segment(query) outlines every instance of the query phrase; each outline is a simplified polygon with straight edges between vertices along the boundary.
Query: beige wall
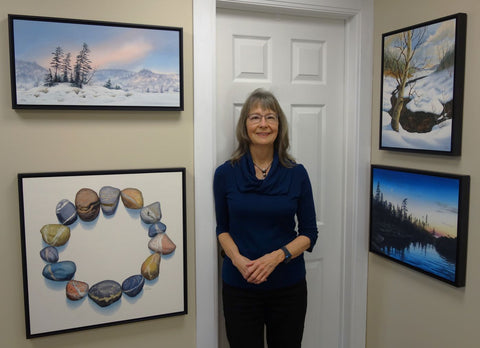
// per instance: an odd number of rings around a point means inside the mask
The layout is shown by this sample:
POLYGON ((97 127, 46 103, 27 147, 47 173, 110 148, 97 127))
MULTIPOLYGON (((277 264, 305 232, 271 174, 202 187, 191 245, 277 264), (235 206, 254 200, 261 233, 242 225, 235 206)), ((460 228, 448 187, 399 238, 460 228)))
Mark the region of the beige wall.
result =
POLYGON ((478 317, 480 305, 480 273, 477 268, 480 263, 480 254, 477 247, 480 243, 480 236, 478 229, 480 218, 478 211, 480 196, 480 163, 478 159, 480 119, 478 115, 478 109, 480 70, 480 47, 478 39, 480 35, 480 6, 478 0, 374 0, 374 56, 372 138, 372 163, 471 175, 471 194, 466 287, 458 289, 374 255, 369 256, 367 348, 412 348, 421 347, 450 348, 454 347, 471 348, 480 346, 480 332, 478 324, 478 317), (467 12, 467 41, 466 74, 464 100, 462 157, 454 157, 396 153, 378 150, 378 130, 380 118, 381 34, 387 32, 458 12, 467 12))
POLYGON ((118 0, 114 1, 100 0, 67 1, 61 0, 3 0, 0 9, 0 184, 0 274, 2 278, 0 290, 0 346, 5 347, 145 347, 152 346, 175 347, 195 347, 195 310, 193 176, 193 100, 192 0, 144 0, 136 1, 118 0), (33 172, 177 167, 186 167, 188 275, 188 315, 146 321, 59 335, 25 340, 21 251, 16 175, 20 172, 33 172), (184 37, 185 112, 86 111, 14 111, 11 107, 7 17, 8 13, 86 19, 183 27, 184 37))

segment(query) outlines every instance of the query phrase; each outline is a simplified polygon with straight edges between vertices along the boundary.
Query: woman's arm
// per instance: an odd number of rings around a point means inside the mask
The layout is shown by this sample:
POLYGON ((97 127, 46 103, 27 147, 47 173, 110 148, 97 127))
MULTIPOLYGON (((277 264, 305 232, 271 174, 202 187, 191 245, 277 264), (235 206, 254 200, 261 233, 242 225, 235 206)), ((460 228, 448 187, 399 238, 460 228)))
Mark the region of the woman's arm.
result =
POLYGON ((220 234, 219 233, 218 238, 219 242, 225 253, 232 261, 233 265, 237 268, 244 278, 244 279, 248 280, 251 272, 246 265, 252 261, 240 254, 239 250, 236 244, 228 232, 224 232, 220 234))
MULTIPOLYGON (((292 258, 295 258, 299 256, 304 252, 310 248, 311 242, 310 238, 303 235, 298 235, 293 241, 289 243, 285 246, 292 255, 292 258)), ((283 255, 283 257, 282 261, 284 260, 285 256, 284 252, 280 249, 283 255)))

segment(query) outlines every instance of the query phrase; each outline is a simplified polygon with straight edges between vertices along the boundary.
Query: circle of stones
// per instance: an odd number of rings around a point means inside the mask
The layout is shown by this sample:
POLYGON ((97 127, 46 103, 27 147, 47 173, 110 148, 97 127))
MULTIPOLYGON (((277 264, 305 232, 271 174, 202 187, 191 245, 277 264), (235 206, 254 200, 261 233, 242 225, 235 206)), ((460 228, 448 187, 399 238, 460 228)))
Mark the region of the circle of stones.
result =
POLYGON ((152 280, 158 277, 161 255, 171 254, 177 248, 166 234, 166 226, 160 221, 162 217, 160 202, 156 202, 144 207, 142 192, 135 188, 128 188, 121 190, 111 186, 105 186, 100 189, 98 196, 94 190, 87 188, 83 188, 76 193, 75 204, 66 199, 62 199, 56 206, 56 214, 59 224, 48 224, 43 226, 40 231, 44 242, 49 245, 40 251, 41 258, 47 263, 43 269, 42 273, 45 278, 59 282, 68 281, 65 289, 68 300, 77 301, 87 296, 101 307, 106 307, 119 300, 123 294, 132 297, 137 296, 142 290, 146 280, 152 280), (102 211, 105 216, 114 215, 121 199, 126 209, 140 210, 141 221, 149 225, 148 235, 151 238, 147 246, 153 252, 141 265, 140 273, 129 277, 120 284, 112 280, 104 280, 90 287, 88 283, 73 279, 76 271, 76 264, 72 261, 59 261, 59 257, 57 247, 65 245, 70 239, 70 226, 79 219, 86 222, 95 220, 102 211))

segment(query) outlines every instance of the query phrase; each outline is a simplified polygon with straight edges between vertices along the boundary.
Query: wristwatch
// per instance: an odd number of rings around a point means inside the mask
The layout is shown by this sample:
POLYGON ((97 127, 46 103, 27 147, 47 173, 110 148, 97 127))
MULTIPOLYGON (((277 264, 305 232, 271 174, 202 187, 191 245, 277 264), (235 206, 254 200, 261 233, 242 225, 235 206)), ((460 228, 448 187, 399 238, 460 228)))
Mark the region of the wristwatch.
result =
POLYGON ((284 245, 282 248, 281 246, 281 250, 284 252, 285 256, 285 259, 282 261, 285 263, 291 262, 290 261, 292 257, 292 255, 289 251, 284 245))

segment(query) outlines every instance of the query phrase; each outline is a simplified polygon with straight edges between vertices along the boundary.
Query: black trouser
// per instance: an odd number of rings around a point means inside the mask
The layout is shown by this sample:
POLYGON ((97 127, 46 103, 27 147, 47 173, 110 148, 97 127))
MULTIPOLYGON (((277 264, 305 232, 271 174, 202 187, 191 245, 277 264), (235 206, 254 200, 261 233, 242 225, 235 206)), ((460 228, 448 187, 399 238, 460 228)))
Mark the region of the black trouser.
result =
POLYGON ((231 348, 264 348, 264 327, 266 327, 266 340, 269 348, 301 348, 307 302, 307 290, 306 281, 305 280, 293 286, 276 290, 262 291, 249 290, 232 287, 223 283, 223 306, 228 340, 231 348))

